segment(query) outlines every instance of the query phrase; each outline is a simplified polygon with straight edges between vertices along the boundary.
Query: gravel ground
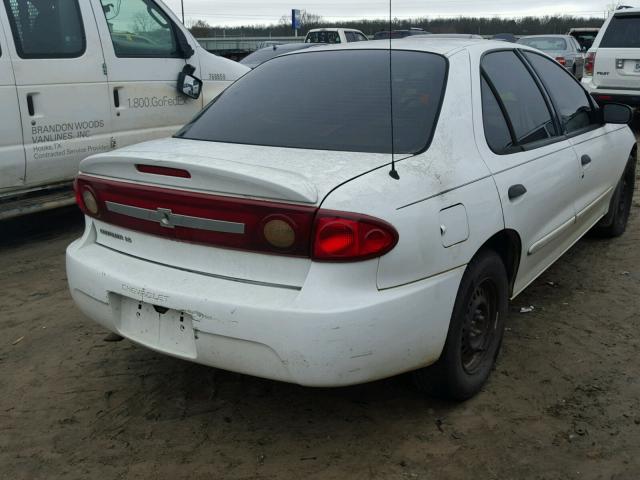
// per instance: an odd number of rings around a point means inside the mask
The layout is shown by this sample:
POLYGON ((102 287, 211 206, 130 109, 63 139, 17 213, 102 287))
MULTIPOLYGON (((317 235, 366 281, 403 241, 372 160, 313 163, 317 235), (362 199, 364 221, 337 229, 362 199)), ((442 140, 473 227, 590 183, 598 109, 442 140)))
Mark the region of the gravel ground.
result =
POLYGON ((635 201, 628 233, 612 242, 588 238, 578 244, 512 304, 503 351, 491 380, 481 394, 464 404, 443 403, 421 396, 401 377, 356 387, 337 389, 309 389, 216 370, 162 356, 127 342, 105 343, 103 329, 85 319, 74 307, 67 289, 64 264, 64 247, 82 233, 82 217, 72 208, 0 224, 0 465, 0 479, 66 478, 313 479, 634 479, 640 470, 640 334, 640 205, 635 201), (520 314, 521 306, 535 306, 532 313, 520 314))

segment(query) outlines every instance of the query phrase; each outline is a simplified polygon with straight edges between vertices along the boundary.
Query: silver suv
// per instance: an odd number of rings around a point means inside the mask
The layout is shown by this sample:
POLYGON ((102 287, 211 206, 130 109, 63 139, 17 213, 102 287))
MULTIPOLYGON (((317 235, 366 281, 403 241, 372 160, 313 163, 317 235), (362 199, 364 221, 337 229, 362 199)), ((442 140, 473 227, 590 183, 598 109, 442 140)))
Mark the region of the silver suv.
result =
POLYGON ((600 31, 588 53, 583 83, 585 87, 591 93, 598 103, 619 102, 627 104, 633 107, 640 107, 640 8, 621 8, 609 17, 600 31))

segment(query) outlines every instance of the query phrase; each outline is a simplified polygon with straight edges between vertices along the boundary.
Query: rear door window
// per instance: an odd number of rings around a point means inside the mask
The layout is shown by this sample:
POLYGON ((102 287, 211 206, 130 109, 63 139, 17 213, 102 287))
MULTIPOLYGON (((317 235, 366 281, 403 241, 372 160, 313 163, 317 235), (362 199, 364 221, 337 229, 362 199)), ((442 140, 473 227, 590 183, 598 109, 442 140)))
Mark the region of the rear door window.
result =
POLYGON ((551 60, 541 55, 530 52, 524 52, 525 57, 532 65, 543 83, 553 102, 565 134, 571 134, 597 124, 596 114, 586 93, 569 72, 551 60))
POLYGON ((541 92, 533 78, 523 63, 513 51, 502 51, 486 54, 482 61, 482 68, 487 80, 491 83, 506 111, 514 132, 517 145, 525 145, 535 142, 546 140, 557 136, 552 115, 541 92))
POLYGON ((482 81, 482 104, 484 131, 487 142, 493 152, 499 154, 504 154, 513 144, 511 133, 504 115, 497 99, 483 75, 482 81))
POLYGON ((129 0, 123 1, 101 0, 102 9, 106 19, 115 53, 117 57, 175 57, 179 56, 178 48, 172 23, 168 16, 150 0, 129 0))
POLYGON ((640 15, 615 15, 612 19, 602 39, 600 47, 603 48, 640 48, 640 15))
MULTIPOLYGON (((227 89, 192 122, 177 135, 182 138, 220 142, 325 150, 392 153, 392 135, 389 72, 389 52, 385 50, 345 50, 341 51, 315 51, 278 57, 247 74, 227 89)), ((393 51, 393 127, 395 152, 413 154, 424 150, 429 144, 434 132, 446 82, 447 63, 444 57, 426 52, 393 51)))
POLYGON ((48 58, 72 58, 81 56, 85 50, 85 36, 81 12, 77 0, 4 0, 17 52, 20 57, 25 59, 48 58))

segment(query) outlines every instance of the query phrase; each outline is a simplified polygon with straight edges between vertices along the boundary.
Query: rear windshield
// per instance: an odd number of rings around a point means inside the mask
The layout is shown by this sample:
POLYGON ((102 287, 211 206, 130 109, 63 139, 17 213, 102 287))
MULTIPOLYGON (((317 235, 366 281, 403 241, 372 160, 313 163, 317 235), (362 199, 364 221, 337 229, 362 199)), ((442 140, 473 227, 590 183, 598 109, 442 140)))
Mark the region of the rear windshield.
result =
POLYGON ((615 15, 612 19, 604 35, 600 46, 603 48, 640 48, 640 15, 615 15))
POLYGON ((295 44, 291 45, 287 45, 273 46, 262 48, 252 53, 239 62, 251 68, 254 68, 264 62, 276 56, 292 51, 311 47, 311 45, 299 44, 295 44))
POLYGON ((309 32, 305 40, 305 43, 325 43, 336 44, 341 43, 340 37, 338 31, 319 31, 317 32, 309 32))
POLYGON ((567 50, 567 44, 566 40, 562 38, 546 37, 539 37, 537 38, 525 38, 521 39, 518 43, 523 44, 536 49, 544 51, 563 51, 567 50))
MULTIPOLYGON (((389 50, 342 50, 309 52, 278 57, 263 64, 234 83, 178 134, 180 138, 209 141, 310 149, 383 153, 391 153, 391 109, 389 81, 389 50)), ((425 149, 433 134, 446 81, 447 61, 442 57, 432 53, 394 50, 393 55, 393 128, 396 153, 414 154, 425 149)))

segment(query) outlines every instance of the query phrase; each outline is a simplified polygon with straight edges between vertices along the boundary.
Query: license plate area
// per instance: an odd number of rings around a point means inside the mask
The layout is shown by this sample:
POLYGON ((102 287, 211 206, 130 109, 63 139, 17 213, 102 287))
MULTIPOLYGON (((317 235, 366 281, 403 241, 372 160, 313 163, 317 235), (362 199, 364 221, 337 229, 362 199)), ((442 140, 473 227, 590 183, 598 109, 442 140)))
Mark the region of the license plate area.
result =
POLYGON ((191 316, 181 311, 157 307, 151 304, 123 297, 121 301, 121 315, 120 330, 123 335, 138 343, 163 352, 181 357, 196 358, 196 350, 195 339, 191 316))

